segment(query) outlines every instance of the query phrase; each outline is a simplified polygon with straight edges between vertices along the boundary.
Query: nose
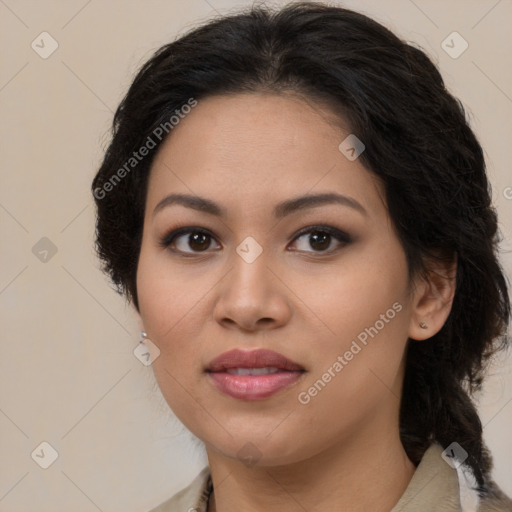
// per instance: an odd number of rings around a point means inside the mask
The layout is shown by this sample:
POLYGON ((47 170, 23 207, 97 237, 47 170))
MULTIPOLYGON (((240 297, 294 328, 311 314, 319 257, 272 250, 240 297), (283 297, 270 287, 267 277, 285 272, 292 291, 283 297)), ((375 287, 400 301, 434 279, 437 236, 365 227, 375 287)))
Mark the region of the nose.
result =
POLYGON ((270 268, 268 260, 263 252, 254 262, 249 263, 237 255, 234 258, 233 268, 220 283, 213 314, 214 319, 223 326, 227 328, 249 331, 255 331, 263 329, 271 329, 283 326, 288 322, 291 316, 291 306, 286 292, 290 293, 276 270, 270 268))

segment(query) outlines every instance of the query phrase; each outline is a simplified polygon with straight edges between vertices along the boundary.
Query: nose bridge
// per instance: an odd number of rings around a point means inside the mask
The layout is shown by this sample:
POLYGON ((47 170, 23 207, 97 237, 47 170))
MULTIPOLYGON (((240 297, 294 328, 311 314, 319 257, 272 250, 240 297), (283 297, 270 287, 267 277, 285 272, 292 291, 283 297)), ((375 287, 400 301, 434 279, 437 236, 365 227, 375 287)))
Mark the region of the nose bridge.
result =
POLYGON ((235 254, 232 259, 232 270, 228 288, 229 294, 234 297, 238 295, 238 300, 242 301, 246 300, 255 305, 264 299, 264 295, 268 294, 276 283, 271 283, 273 275, 269 269, 269 251, 264 249, 253 237, 247 237, 236 247, 235 254))
MULTIPOLYGON (((262 245, 252 236, 247 236, 242 241, 236 248, 236 253, 244 262, 248 264, 252 264, 260 258, 264 251, 262 245)), ((265 252, 264 260, 268 252, 268 248, 265 252)))
POLYGON ((279 280, 271 269, 272 264, 269 260, 271 252, 266 250, 253 237, 247 237, 236 247, 236 251, 232 258, 231 270, 221 287, 214 311, 214 315, 217 321, 237 324, 245 329, 251 329, 256 328, 257 324, 268 324, 271 320, 273 325, 281 324, 289 318, 290 310, 284 288, 280 284, 279 280), (264 318, 265 322, 258 322, 264 318))

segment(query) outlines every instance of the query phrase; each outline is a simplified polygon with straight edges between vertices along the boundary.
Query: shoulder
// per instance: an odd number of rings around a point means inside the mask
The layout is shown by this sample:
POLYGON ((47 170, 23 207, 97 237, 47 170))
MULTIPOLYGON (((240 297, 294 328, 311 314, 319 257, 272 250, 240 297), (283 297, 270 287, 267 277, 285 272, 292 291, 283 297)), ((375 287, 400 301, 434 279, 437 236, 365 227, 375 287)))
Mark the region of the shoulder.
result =
POLYGON ((493 482, 490 487, 487 491, 480 499, 480 507, 478 508, 478 512, 512 512, 512 500, 507 496, 498 488, 494 482, 493 482))
POLYGON ((392 512, 415 512, 419 510, 434 510, 438 512, 512 512, 512 502, 492 481, 484 489, 479 489, 472 472, 468 465, 464 463, 458 463, 457 459, 450 460, 453 456, 446 456, 440 444, 434 443, 425 452, 406 490, 392 512))
POLYGON ((212 486, 209 467, 207 466, 201 471, 187 487, 183 489, 166 501, 155 508, 148 512, 206 512, 208 500, 212 486))
POLYGON ((492 479, 489 479, 483 487, 479 486, 469 466, 465 464, 461 464, 457 469, 457 475, 462 512, 512 512, 512 501, 496 484, 492 479))

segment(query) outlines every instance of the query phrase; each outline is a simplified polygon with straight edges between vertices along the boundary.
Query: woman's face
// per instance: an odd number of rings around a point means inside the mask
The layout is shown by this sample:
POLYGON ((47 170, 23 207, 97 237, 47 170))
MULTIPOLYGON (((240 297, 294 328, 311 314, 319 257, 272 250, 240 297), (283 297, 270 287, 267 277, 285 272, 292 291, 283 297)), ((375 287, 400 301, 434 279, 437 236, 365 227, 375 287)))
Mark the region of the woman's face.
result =
POLYGON ((259 464, 272 466, 300 461, 344 443, 367 437, 372 443, 383 428, 396 428, 405 348, 411 330, 413 300, 405 256, 388 215, 382 185, 353 157, 349 141, 343 153, 338 147, 350 133, 330 123, 326 109, 314 108, 296 97, 259 94, 242 94, 229 97, 204 98, 173 130, 156 157, 150 174, 137 282, 141 318, 148 337, 161 351, 152 365, 160 388, 175 415, 214 452, 230 457, 259 459, 259 464), (248 353, 261 349, 278 353, 297 365, 286 369, 278 358, 248 359, 248 353), (214 368, 210 363, 224 352, 239 349, 242 359, 228 357, 214 368), (192 198, 186 201, 170 200, 177 193, 192 198), (188 228, 173 238, 172 231, 188 228), (313 200, 328 193, 328 200, 313 200))

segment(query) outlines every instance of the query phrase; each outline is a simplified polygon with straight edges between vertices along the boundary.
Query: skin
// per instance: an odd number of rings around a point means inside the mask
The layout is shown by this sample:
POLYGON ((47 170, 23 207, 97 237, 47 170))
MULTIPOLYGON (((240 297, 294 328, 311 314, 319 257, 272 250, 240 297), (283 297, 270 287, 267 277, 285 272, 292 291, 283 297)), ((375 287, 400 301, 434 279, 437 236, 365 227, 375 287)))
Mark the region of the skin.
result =
POLYGON ((437 277, 409 280, 405 255, 388 214, 382 184, 358 160, 350 161, 337 148, 350 132, 325 108, 295 96, 253 93, 204 98, 173 130, 158 152, 150 173, 137 282, 141 320, 149 338, 161 351, 153 366, 157 382, 170 407, 188 429, 205 443, 214 486, 208 512, 265 511, 373 510, 390 511, 405 490, 415 470, 399 440, 398 415, 407 339, 426 340, 442 328, 453 300, 453 281, 437 277), (299 382, 261 401, 243 401, 224 395, 214 387, 204 369, 213 358, 230 349, 273 349, 306 368, 299 382), (352 341, 397 302, 403 307, 324 388, 305 405, 299 403, 298 394, 309 389, 351 346, 352 341), (333 192, 355 199, 366 213, 346 205, 330 204, 302 210, 278 220, 272 215, 275 204, 302 195, 333 192), (171 193, 191 194, 211 199, 227 211, 223 218, 173 203, 154 214, 155 205, 171 193), (296 239, 298 229, 314 225, 331 226, 349 234, 348 244, 328 237, 324 249, 320 250, 308 233, 296 239), (214 235, 191 246, 186 233, 165 248, 159 243, 170 231, 183 226, 200 226, 214 235), (249 264, 235 250, 247 236, 253 237, 264 251, 249 264), (241 458, 249 442, 256 447, 255 463, 248 465, 241 458), (418 327, 424 321, 428 329, 418 327))

